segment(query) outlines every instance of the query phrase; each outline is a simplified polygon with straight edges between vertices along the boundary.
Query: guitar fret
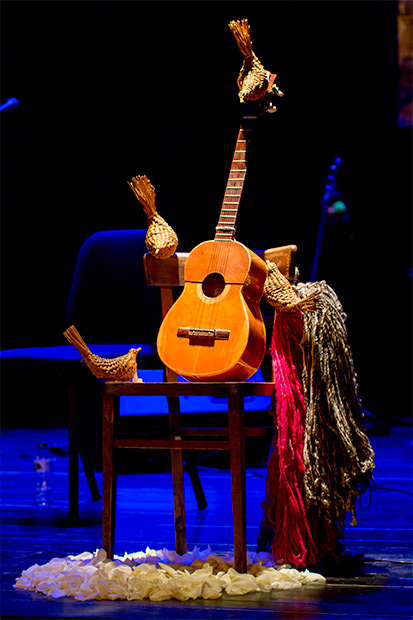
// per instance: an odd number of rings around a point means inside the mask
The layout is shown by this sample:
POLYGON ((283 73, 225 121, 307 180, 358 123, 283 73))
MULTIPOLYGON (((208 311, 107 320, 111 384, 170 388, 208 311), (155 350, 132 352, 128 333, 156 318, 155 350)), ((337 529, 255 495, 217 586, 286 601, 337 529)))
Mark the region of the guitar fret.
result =
POLYGON ((247 159, 249 151, 250 134, 251 130, 242 125, 241 126, 238 134, 228 179, 215 236, 216 240, 233 240, 235 232, 235 222, 244 185, 247 169, 247 159))

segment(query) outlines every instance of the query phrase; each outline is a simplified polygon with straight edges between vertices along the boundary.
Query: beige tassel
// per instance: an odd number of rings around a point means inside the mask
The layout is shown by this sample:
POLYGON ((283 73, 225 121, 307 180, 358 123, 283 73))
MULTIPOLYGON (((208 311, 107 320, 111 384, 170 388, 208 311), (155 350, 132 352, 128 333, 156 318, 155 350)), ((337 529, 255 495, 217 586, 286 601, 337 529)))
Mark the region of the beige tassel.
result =
POLYGON ((178 243, 178 239, 176 233, 158 213, 155 206, 155 189, 147 177, 144 175, 135 177, 128 184, 142 206, 147 217, 148 227, 146 238, 146 246, 149 252, 156 258, 162 259, 170 257, 176 250, 178 243))

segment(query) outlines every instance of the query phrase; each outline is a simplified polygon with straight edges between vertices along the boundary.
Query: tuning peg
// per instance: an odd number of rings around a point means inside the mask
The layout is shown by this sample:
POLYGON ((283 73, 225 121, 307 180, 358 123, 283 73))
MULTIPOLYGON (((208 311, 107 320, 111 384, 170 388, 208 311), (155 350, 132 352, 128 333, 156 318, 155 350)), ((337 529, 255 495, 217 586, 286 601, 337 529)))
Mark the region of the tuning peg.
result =
POLYGON ((269 104, 265 111, 269 113, 273 113, 277 111, 277 109, 275 105, 271 103, 269 103, 269 104))
POLYGON ((279 96, 279 97, 283 97, 284 95, 284 94, 275 83, 274 83, 271 88, 270 91, 272 94, 275 94, 279 96))

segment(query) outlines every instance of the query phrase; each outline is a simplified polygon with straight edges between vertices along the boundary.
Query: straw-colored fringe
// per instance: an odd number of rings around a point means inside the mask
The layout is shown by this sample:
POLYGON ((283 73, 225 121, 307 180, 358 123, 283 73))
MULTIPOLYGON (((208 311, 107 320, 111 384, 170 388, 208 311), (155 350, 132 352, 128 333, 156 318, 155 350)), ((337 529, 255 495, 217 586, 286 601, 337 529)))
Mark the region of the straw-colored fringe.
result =
POLYGON ((148 250, 155 258, 164 259, 170 257, 176 250, 178 243, 178 239, 175 232, 159 214, 156 209, 155 202, 155 189, 146 176, 141 176, 133 177, 131 182, 127 181, 129 186, 142 206, 147 217, 148 228, 146 238, 146 246, 148 250))
POLYGON ((356 525, 355 514, 356 499, 370 487, 374 486, 372 475, 374 467, 374 453, 363 428, 361 400, 345 323, 346 317, 336 294, 324 281, 297 285, 297 292, 303 298, 317 294, 315 312, 303 312, 303 338, 301 344, 303 352, 303 382, 307 413, 303 457, 305 467, 304 482, 304 494, 314 537, 319 548, 333 535, 341 535, 344 527, 344 520, 348 511, 354 515, 352 525, 356 525))
POLYGON ((136 376, 137 370, 136 355, 142 348, 132 349, 125 355, 118 357, 109 359, 100 357, 92 353, 80 335, 76 327, 72 325, 63 333, 66 338, 81 354, 86 365, 97 378, 105 380, 120 381, 130 381, 131 379, 138 380, 136 376))
POLYGON ((255 101, 262 99, 268 89, 270 72, 265 70, 263 66, 252 49, 252 44, 250 34, 250 27, 246 18, 240 21, 233 20, 228 24, 235 38, 239 48, 244 57, 244 60, 238 78, 237 83, 239 90, 238 96, 242 104, 244 100, 255 101))

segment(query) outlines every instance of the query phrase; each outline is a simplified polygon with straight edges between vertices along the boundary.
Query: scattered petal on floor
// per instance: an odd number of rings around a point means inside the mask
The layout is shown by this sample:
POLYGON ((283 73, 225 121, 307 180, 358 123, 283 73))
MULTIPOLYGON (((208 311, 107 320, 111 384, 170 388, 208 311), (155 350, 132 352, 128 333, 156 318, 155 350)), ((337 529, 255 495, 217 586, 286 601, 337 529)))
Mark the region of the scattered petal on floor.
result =
POLYGON ((249 592, 266 592, 276 589, 300 588, 309 584, 324 584, 326 579, 320 574, 283 567, 275 567, 272 556, 266 553, 250 554, 247 559, 248 573, 242 574, 233 569, 234 556, 213 554, 209 546, 202 552, 196 546, 193 551, 180 556, 174 551, 164 549, 156 551, 148 548, 144 551, 115 557, 109 561, 103 549, 64 558, 55 558, 43 565, 34 565, 22 572, 14 587, 23 590, 34 590, 55 598, 69 596, 81 601, 96 599, 113 600, 117 599, 162 601, 172 599, 185 600, 201 598, 208 599, 218 599, 224 592, 229 595, 243 595, 249 592))

